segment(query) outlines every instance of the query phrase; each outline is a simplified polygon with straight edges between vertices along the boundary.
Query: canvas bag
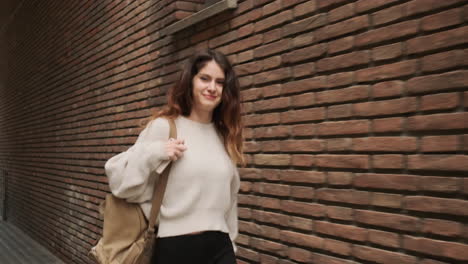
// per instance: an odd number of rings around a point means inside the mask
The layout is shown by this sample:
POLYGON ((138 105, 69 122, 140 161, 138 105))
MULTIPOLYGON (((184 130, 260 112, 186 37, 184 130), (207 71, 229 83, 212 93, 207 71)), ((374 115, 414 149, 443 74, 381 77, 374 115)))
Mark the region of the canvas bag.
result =
MULTIPOLYGON (((157 228, 155 224, 160 208, 167 183, 168 177, 172 163, 170 163, 164 170, 154 188, 151 212, 149 221, 147 221, 141 208, 138 203, 130 203, 123 199, 118 198, 111 194, 108 194, 102 206, 104 219, 103 234, 96 245, 90 250, 89 254, 98 264, 150 264, 153 253, 153 247, 155 243, 157 232, 157 228)), ((177 132, 174 120, 168 119, 170 127, 170 138, 177 138, 177 132)))

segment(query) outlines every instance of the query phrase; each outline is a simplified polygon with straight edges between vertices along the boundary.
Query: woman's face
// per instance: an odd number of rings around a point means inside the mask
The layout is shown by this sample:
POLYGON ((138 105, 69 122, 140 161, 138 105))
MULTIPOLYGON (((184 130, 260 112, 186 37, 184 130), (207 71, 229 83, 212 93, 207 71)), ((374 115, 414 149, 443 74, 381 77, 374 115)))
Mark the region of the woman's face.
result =
POLYGON ((220 66, 213 60, 207 62, 205 66, 201 68, 199 72, 195 75, 192 81, 193 83, 193 107, 197 110, 212 112, 220 103, 225 79, 224 73, 220 66))

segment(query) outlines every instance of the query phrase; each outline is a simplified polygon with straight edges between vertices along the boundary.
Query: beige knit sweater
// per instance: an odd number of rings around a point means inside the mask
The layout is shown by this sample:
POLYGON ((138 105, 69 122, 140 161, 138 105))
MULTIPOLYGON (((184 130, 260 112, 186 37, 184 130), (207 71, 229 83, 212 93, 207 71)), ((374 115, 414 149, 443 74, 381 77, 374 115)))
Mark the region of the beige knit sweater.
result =
MULTIPOLYGON (((184 153, 182 158, 173 163, 159 216, 159 226, 158 237, 167 237, 207 230, 216 230, 228 233, 233 242, 238 235, 237 212, 237 198, 240 182, 237 168, 228 156, 221 139, 216 132, 214 124, 206 124, 193 121, 180 115, 175 121, 179 140, 184 138, 187 149, 184 153)), ((147 218, 151 209, 151 202, 154 185, 159 175, 169 162, 168 156, 165 152, 165 145, 169 136, 169 122, 163 118, 157 118, 149 123, 147 127, 141 132, 135 144, 126 151, 110 158, 105 165, 105 170, 108 177, 110 188, 113 194, 130 202, 139 202, 147 218)), ((233 246, 236 251, 234 242, 233 246)))

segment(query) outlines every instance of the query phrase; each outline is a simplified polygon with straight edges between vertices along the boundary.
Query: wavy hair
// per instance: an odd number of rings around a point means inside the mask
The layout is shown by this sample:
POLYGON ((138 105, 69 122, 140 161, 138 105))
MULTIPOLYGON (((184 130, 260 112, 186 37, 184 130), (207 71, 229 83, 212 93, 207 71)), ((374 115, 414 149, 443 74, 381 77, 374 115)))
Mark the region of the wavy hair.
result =
POLYGON ((179 78, 173 86, 168 90, 168 102, 163 108, 152 115, 151 120, 159 117, 176 118, 180 115, 189 116, 193 105, 193 78, 207 63, 214 60, 224 72, 225 78, 220 104, 213 110, 213 122, 219 134, 222 136, 225 148, 233 162, 240 165, 245 166, 245 159, 243 155, 243 127, 241 113, 240 85, 232 66, 224 54, 218 51, 208 49, 195 53, 184 66, 179 78))

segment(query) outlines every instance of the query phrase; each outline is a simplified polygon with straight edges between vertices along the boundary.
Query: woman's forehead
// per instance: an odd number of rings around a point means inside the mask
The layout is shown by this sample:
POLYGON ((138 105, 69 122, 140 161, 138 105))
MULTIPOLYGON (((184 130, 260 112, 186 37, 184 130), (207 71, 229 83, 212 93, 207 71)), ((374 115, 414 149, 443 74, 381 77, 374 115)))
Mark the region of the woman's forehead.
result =
POLYGON ((224 78, 225 76, 223 69, 214 61, 212 60, 205 64, 205 66, 201 68, 199 73, 201 74, 205 74, 215 78, 224 78))

